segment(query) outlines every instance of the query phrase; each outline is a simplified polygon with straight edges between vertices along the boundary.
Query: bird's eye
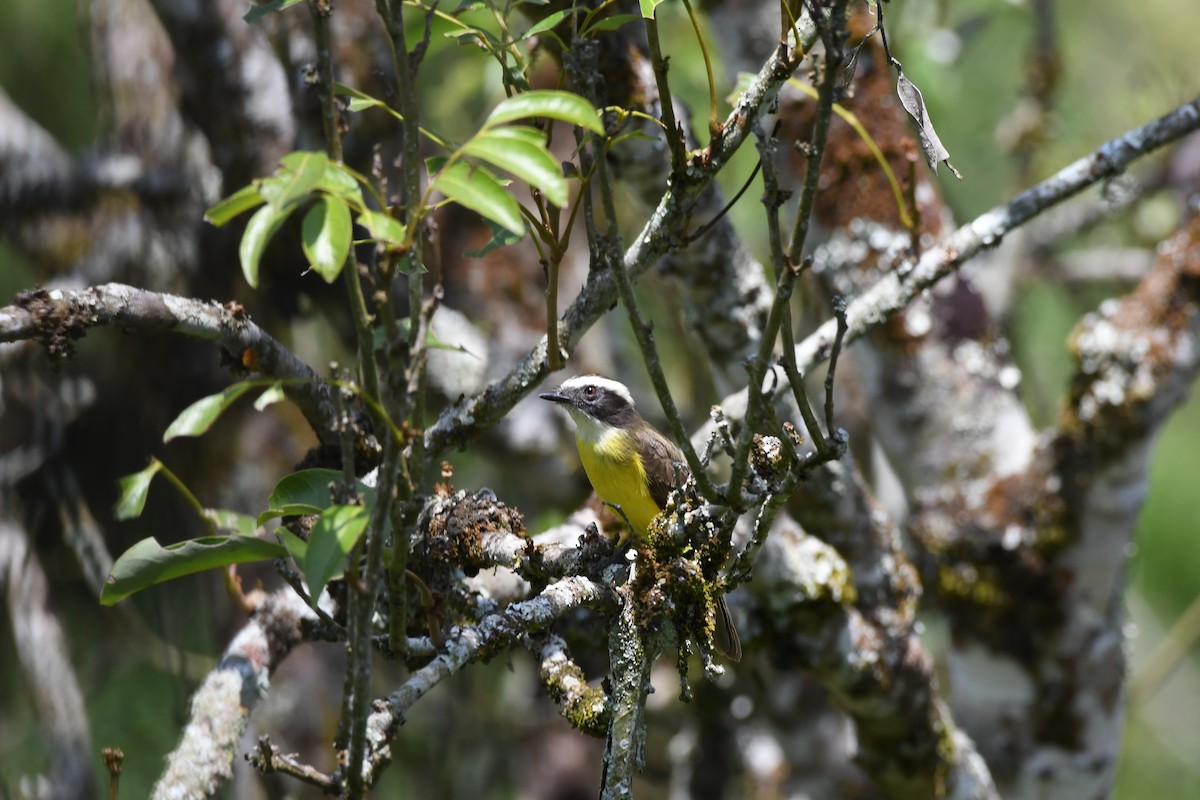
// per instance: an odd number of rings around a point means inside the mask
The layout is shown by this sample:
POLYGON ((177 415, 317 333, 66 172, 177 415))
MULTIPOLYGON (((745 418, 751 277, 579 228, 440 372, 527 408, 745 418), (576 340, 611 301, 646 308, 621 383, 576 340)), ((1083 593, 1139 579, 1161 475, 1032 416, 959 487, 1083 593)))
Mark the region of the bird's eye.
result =
POLYGON ((597 387, 593 385, 585 386, 584 393, 585 397, 590 398, 596 397, 598 391, 597 387))

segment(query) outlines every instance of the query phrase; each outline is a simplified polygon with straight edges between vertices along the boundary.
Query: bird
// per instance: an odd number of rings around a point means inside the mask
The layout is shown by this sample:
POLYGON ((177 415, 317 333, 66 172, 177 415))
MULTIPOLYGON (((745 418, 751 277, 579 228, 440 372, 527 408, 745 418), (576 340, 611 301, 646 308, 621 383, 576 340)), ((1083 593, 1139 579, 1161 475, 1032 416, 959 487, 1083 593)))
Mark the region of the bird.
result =
MULTIPOLYGON (((541 393, 539 398, 562 405, 575 423, 577 451, 592 487, 602 501, 618 508, 629 524, 636 538, 644 539, 651 523, 665 506, 671 491, 688 478, 690 473, 679 447, 640 415, 628 388, 618 381, 597 375, 583 375, 568 379, 553 391, 541 393)), ((733 661, 741 661, 741 644, 726 599, 723 595, 717 602, 717 622, 714 637, 716 647, 733 661)))

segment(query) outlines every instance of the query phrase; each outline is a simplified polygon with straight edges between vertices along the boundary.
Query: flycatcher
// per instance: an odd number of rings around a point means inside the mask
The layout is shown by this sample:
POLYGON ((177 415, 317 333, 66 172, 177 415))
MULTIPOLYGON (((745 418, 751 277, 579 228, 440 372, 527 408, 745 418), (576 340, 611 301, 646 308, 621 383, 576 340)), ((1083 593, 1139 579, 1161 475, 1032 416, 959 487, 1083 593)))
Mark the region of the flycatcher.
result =
MULTIPOLYGON (((641 417, 626 386, 614 380, 594 375, 570 378, 555 391, 539 394, 542 399, 562 404, 576 424, 576 444, 585 471, 594 490, 601 500, 620 509, 632 527, 634 535, 643 541, 651 523, 666 504, 670 492, 691 475, 681 451, 672 441, 641 417)), ((725 597, 718 601, 714 644, 735 662, 741 659, 741 645, 725 597)))

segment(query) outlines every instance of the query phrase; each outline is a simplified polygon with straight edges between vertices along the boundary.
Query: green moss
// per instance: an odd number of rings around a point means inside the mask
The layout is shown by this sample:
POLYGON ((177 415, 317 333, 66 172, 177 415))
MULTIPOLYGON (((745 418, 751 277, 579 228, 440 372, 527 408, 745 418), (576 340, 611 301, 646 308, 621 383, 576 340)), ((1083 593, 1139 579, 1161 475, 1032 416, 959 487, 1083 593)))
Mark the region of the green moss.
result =
POLYGON ((711 645, 715 630, 716 606, 724 590, 719 581, 720 570, 729 555, 729 533, 721 518, 709 513, 698 498, 689 498, 689 506, 694 509, 684 516, 671 505, 652 523, 643 544, 639 549, 634 594, 637 605, 635 617, 639 626, 649 632, 659 631, 668 623, 674 626, 681 642, 688 638, 711 645))

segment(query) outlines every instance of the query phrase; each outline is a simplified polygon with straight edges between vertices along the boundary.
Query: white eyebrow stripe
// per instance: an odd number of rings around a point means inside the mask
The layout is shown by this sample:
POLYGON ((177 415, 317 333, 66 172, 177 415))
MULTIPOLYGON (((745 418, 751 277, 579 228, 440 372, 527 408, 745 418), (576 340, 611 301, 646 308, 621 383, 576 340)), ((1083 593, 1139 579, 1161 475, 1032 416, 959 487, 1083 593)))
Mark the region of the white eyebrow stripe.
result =
POLYGON ((623 384, 615 380, 592 374, 570 378, 561 385, 560 390, 567 391, 578 389, 590 384, 611 391, 621 397, 632 407, 636 404, 628 388, 623 384))

